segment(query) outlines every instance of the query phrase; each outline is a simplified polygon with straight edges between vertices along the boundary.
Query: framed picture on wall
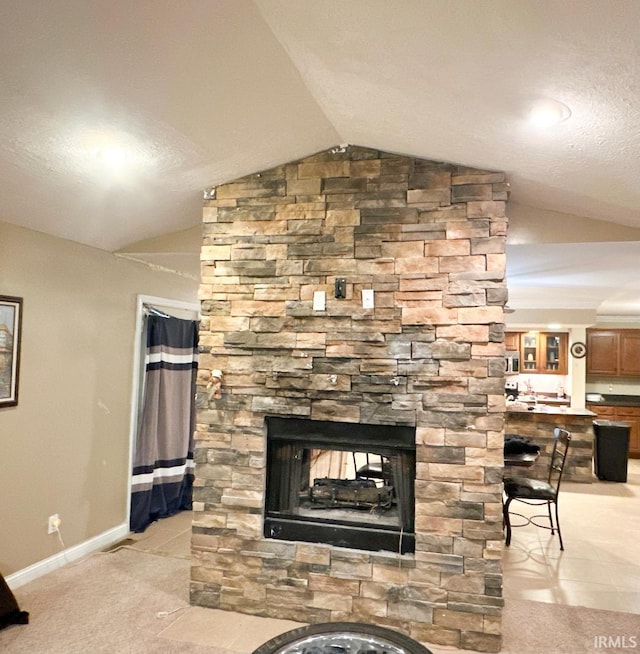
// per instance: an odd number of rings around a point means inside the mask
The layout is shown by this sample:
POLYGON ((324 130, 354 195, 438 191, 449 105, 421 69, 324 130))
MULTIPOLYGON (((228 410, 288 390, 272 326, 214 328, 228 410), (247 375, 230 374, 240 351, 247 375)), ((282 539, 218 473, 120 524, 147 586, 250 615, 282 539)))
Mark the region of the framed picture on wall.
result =
POLYGON ((18 405, 18 388, 22 314, 22 298, 0 295, 0 408, 18 405))

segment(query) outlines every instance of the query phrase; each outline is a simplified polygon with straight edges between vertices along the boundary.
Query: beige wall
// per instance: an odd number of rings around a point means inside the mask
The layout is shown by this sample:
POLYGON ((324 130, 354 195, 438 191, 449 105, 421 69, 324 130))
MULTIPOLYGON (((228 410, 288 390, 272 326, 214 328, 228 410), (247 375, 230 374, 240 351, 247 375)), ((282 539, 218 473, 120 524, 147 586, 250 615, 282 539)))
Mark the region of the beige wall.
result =
POLYGON ((196 302, 198 282, 116 257, 112 254, 0 222, 0 294, 19 296, 24 298, 22 350, 18 407, 0 409, 0 572, 6 576, 61 551, 56 535, 47 535, 47 516, 58 512, 62 520, 61 533, 68 548, 123 523, 126 519, 129 433, 136 304, 137 294, 155 295, 182 301, 196 302))

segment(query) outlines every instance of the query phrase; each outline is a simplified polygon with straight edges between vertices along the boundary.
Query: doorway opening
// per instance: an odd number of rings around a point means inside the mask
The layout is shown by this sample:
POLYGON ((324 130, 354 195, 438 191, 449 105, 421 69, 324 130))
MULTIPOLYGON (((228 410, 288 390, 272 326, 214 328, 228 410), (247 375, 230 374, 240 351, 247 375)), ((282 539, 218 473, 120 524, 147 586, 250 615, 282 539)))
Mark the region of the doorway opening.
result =
POLYGON ((191 507, 191 490, 193 478, 193 433, 195 426, 195 384, 197 369, 197 350, 199 305, 149 296, 138 297, 130 444, 127 520, 131 531, 143 531, 151 522, 191 507))

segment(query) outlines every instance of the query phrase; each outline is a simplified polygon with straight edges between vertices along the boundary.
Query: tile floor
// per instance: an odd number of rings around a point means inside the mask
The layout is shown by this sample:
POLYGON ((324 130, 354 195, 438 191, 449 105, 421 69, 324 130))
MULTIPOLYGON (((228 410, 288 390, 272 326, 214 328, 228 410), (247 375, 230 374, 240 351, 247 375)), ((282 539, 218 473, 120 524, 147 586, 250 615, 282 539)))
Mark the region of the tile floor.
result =
MULTIPOLYGON (((511 546, 504 551, 504 595, 507 602, 511 598, 627 612, 640 614, 640 560, 637 543, 640 532, 640 460, 630 461, 627 483, 604 482, 596 481, 592 484, 565 483, 561 491, 560 514, 565 550, 561 553, 557 537, 544 530, 529 526, 514 529, 511 546)), ((260 618, 191 606, 159 635, 169 640, 216 646, 236 652, 248 653, 270 638, 301 625, 292 622, 260 618)), ((127 546, 152 551, 157 554, 188 559, 190 554, 191 513, 185 512, 153 524, 142 534, 132 534, 127 546)), ((449 652, 447 648, 431 648, 435 652, 449 652)))
POLYGON ((136 549, 140 549, 158 554, 190 559, 192 513, 188 511, 183 511, 169 518, 163 519, 149 525, 143 534, 130 534, 127 545, 136 549))
MULTIPOLYGON (((561 487, 559 509, 565 551, 560 550, 557 536, 553 536, 546 530, 528 526, 513 529, 511 546, 505 549, 503 559, 505 599, 514 598, 640 614, 640 559, 637 541, 640 534, 640 460, 629 460, 627 483, 596 481, 592 484, 566 483, 561 487)), ((525 516, 540 512, 525 506, 528 512, 521 511, 525 516)), ((514 502, 511 509, 519 510, 514 502)))

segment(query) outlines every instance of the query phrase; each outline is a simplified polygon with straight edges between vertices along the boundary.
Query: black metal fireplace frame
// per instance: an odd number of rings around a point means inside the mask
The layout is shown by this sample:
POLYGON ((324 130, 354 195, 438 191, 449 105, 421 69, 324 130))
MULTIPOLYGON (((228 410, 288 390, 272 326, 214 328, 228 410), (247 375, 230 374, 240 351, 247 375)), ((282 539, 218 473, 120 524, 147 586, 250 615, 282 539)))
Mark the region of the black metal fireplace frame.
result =
POLYGON ((268 416, 266 420, 267 428, 267 470, 264 521, 264 536, 268 538, 319 543, 372 551, 383 550, 404 553, 415 552, 414 522, 415 518, 415 427, 310 420, 305 418, 268 416), (304 449, 321 448, 346 451, 363 451, 387 457, 391 463, 398 497, 400 526, 376 525, 369 522, 354 520, 303 517, 293 513, 298 501, 299 487, 297 481, 300 477, 304 449))

